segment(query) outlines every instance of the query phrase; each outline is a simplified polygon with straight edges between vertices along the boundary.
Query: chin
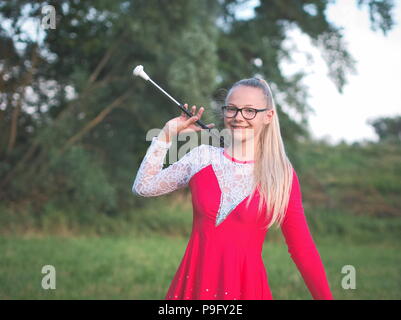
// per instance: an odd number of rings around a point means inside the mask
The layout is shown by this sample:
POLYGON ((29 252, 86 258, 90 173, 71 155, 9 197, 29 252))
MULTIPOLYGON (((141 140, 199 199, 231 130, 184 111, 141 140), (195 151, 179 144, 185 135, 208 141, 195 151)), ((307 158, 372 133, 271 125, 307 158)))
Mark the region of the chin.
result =
POLYGON ((232 130, 231 133, 233 137, 233 139, 238 140, 247 140, 252 138, 254 133, 253 130, 246 129, 248 130, 232 130))

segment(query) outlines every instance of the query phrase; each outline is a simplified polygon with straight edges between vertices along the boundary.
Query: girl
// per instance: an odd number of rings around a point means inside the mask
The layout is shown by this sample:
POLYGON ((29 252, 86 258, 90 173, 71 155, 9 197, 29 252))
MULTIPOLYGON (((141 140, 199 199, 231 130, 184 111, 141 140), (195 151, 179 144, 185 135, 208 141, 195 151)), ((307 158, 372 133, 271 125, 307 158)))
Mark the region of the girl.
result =
MULTIPOLYGON (((193 116, 189 119, 182 111, 181 116, 168 121, 158 136, 154 137, 140 166, 132 188, 135 194, 146 197, 162 195, 189 185, 192 194, 193 214, 192 232, 181 262, 164 299, 216 299, 233 300, 246 299, 269 300, 274 299, 268 284, 268 276, 261 255, 266 232, 274 223, 281 228, 290 254, 314 299, 333 299, 321 259, 308 227, 302 204, 301 190, 297 175, 285 152, 280 132, 279 121, 270 87, 266 81, 256 78, 237 81, 228 92, 222 111, 225 129, 230 132, 232 143, 227 147, 217 147, 204 144, 194 148, 179 160, 163 170, 164 157, 172 143, 170 139, 179 133, 202 130, 194 124, 202 115, 204 109, 200 108, 196 116, 196 106, 191 107, 193 116)), ((214 123, 207 126, 212 129, 214 123)))

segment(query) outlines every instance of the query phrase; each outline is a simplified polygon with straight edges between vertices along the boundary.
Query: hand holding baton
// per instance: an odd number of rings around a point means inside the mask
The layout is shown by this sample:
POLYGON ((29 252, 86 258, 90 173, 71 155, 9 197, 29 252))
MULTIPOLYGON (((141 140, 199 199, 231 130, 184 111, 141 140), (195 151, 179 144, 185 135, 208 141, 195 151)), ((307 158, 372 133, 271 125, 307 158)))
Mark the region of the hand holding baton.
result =
MULTIPOLYGON (((174 102, 188 117, 192 117, 193 115, 186 109, 184 105, 180 103, 176 100, 163 89, 148 76, 143 69, 143 65, 138 65, 133 71, 134 76, 139 76, 143 78, 144 80, 149 81, 162 92, 174 102)), ((195 123, 199 125, 202 128, 210 131, 212 129, 209 127, 199 119, 195 123)), ((216 133, 212 132, 215 136, 219 138, 220 144, 220 146, 224 146, 224 137, 220 136, 221 135, 216 135, 216 133)))

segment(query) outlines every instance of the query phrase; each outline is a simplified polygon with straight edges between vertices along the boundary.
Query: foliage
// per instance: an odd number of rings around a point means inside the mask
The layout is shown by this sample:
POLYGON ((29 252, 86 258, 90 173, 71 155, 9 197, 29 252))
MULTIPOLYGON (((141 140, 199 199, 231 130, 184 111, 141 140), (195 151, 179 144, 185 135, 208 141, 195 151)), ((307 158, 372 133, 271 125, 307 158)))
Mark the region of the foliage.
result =
MULTIPOLYGON (((11 0, 0 2, 0 130, 0 198, 19 213, 29 203, 30 210, 38 214, 52 207, 61 209, 76 206, 77 210, 100 212, 107 215, 115 215, 141 203, 131 195, 132 180, 149 143, 144 138, 148 130, 162 127, 164 122, 177 115, 177 109, 166 106, 170 102, 143 81, 133 81, 131 69, 138 64, 143 64, 153 79, 184 102, 206 106, 206 111, 219 90, 242 78, 261 73, 272 84, 276 93, 281 93, 278 105, 282 131, 288 153, 295 163, 300 164, 299 140, 308 138, 306 90, 302 85, 302 72, 287 79, 279 68, 280 61, 291 56, 290 49, 283 46, 288 30, 295 27, 307 34, 322 51, 330 69, 330 76, 340 91, 346 83, 346 75, 353 70, 353 59, 346 50, 340 29, 327 20, 326 11, 330 1, 263 0, 256 8, 254 16, 245 20, 237 19, 234 14, 247 1, 233 0, 216 1, 178 0, 166 2, 158 0, 136 1, 125 0, 111 1, 101 0, 87 1, 61 0, 53 3, 57 14, 56 29, 41 29, 42 8, 48 1, 11 0), (297 122, 282 109, 283 105, 298 112, 304 119, 302 123, 297 122), (255 59, 260 59, 263 64, 255 64, 255 59)), ((369 1, 358 1, 359 6, 370 10, 373 25, 378 27, 384 32, 392 28, 392 1, 369 1)), ((205 112, 207 121, 219 122, 211 112, 205 112)))
POLYGON ((375 130, 377 135, 378 135, 381 142, 386 142, 398 144, 401 142, 401 116, 397 116, 393 117, 383 117, 379 118, 369 121, 375 130))

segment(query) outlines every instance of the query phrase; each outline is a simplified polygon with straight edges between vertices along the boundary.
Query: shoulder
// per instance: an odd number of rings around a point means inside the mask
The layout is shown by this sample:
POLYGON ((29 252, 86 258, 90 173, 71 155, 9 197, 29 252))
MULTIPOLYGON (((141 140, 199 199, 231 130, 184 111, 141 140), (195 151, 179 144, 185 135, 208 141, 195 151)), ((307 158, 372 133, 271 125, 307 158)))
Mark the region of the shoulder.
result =
POLYGON ((220 148, 216 147, 212 145, 202 144, 200 144, 200 145, 193 148, 192 148, 190 152, 195 152, 199 153, 203 152, 210 153, 216 153, 218 152, 220 148))
POLYGON ((200 166, 204 166, 211 163, 218 155, 219 151, 219 148, 214 146, 205 144, 201 144, 191 149, 185 156, 188 160, 189 160, 195 165, 200 166))
POLYGON ((209 157, 218 153, 220 148, 210 145, 205 144, 201 144, 201 145, 194 147, 190 152, 198 155, 202 157, 203 158, 209 157))

